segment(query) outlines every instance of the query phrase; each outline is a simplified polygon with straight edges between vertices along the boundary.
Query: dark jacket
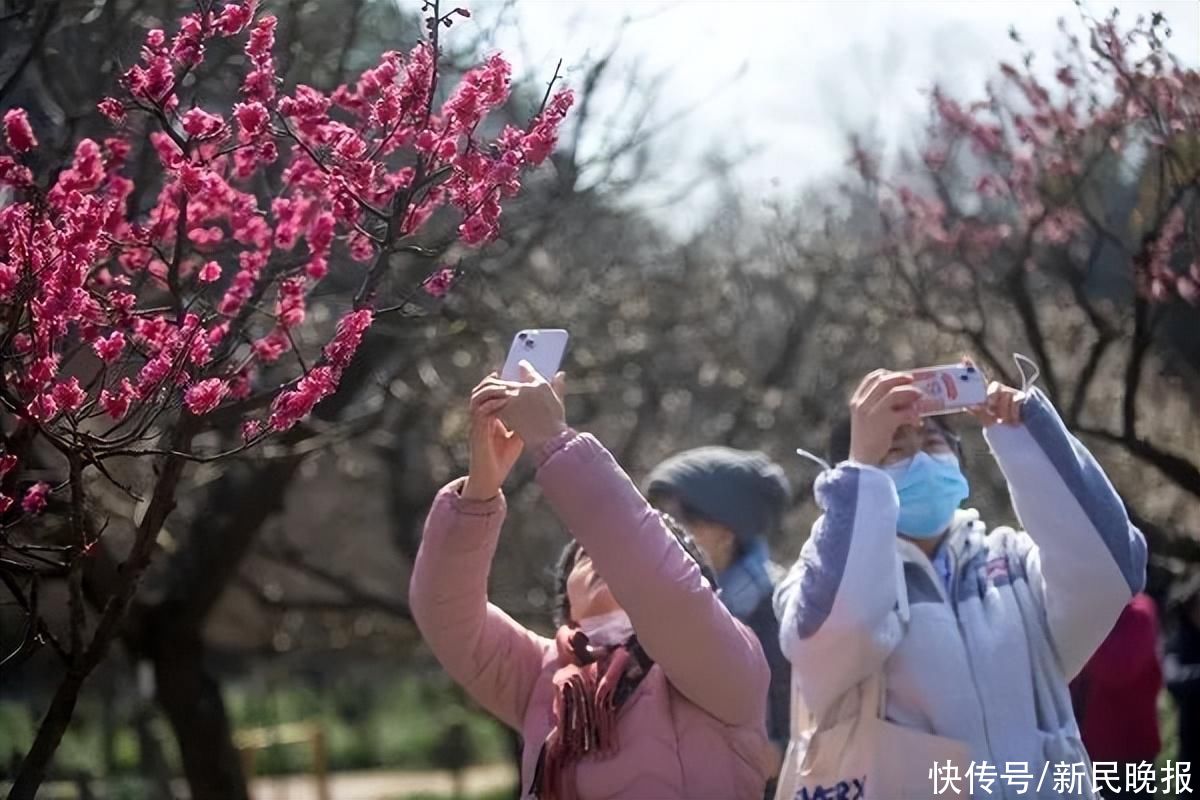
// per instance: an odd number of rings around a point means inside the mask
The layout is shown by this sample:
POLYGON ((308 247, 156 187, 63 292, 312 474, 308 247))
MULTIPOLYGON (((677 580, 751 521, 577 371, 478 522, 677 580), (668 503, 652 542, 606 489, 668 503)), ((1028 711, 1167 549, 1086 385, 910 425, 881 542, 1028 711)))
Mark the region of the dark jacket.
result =
POLYGON ((782 652, 779 640, 779 626, 773 609, 771 596, 767 596, 747 619, 742 620, 758 637, 769 665, 771 675, 768 693, 767 728, 768 737, 781 747, 786 748, 790 731, 790 695, 791 665, 782 652))

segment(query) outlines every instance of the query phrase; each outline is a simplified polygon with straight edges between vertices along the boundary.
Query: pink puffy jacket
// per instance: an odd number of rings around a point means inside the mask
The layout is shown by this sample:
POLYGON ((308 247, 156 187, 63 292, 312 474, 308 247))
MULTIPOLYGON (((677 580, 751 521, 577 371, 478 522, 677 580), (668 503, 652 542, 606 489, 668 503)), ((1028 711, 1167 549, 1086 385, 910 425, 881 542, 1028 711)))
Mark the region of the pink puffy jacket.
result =
MULTIPOLYGON (((640 642, 656 664, 622 708, 618 723, 619 751, 611 760, 583 759, 576 773, 579 800, 623 799, 628 800, 759 800, 775 761, 765 733, 765 700, 769 679, 768 666, 755 635, 729 614, 686 553, 608 451, 593 436, 567 431, 549 444, 539 456, 538 481, 556 513, 587 553, 634 625, 640 642)), ((427 520, 410 587, 410 606, 422 634, 445 669, 477 702, 523 735, 522 786, 527 791, 543 740, 551 729, 552 676, 557 668, 554 642, 521 626, 487 599, 487 579, 506 509, 502 495, 484 502, 460 497, 461 479, 439 492, 427 520)))

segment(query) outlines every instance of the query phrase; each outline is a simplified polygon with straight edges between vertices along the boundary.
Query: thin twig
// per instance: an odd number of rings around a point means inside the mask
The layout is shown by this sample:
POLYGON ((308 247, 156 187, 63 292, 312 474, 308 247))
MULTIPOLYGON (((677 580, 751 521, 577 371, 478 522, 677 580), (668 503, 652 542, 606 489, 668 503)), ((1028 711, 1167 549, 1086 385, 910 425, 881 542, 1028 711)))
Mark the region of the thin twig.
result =
POLYGON ((544 112, 550 98, 553 87, 556 81, 560 80, 560 71, 564 60, 560 58, 557 63, 554 73, 547 85, 546 91, 539 106, 538 113, 534 116, 539 116, 544 112))

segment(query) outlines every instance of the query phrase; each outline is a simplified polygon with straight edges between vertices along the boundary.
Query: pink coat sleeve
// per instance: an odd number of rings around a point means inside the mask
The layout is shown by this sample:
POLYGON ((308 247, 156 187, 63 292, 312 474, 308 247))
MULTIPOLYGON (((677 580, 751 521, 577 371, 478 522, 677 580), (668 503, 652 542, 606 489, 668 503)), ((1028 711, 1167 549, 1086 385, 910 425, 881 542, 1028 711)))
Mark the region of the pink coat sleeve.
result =
POLYGON ((538 481, 556 513, 588 555, 631 620, 644 649, 659 664, 674 687, 700 707, 729 725, 762 723, 770 671, 755 634, 731 616, 689 556, 608 451, 591 435, 567 431, 548 444, 541 454, 538 481))
POLYGON ((410 583, 410 605, 416 625, 442 666, 475 700, 504 723, 519 730, 533 690, 552 643, 525 628, 487 600, 487 581, 505 513, 505 503, 502 495, 487 501, 473 501, 460 497, 461 479, 441 490, 428 516, 410 583))

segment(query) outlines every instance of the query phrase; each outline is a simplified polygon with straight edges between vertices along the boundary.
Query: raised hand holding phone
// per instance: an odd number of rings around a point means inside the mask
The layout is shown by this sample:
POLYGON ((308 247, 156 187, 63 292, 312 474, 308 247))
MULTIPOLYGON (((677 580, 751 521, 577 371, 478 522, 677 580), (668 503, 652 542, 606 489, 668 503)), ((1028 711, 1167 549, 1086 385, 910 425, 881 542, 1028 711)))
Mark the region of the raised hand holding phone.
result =
POLYGON ((497 415, 512 398, 511 390, 497 379, 496 373, 492 373, 474 389, 470 401, 470 464, 468 478, 461 494, 467 499, 486 500, 496 496, 523 449, 522 439, 504 425, 497 415))
POLYGON ((994 381, 988 387, 987 399, 984 405, 971 409, 972 413, 986 428, 996 424, 1015 425, 1021 423, 1021 407, 1026 396, 1024 392, 994 381))
POLYGON ((886 371, 881 369, 868 374, 859 385, 850 402, 851 420, 851 440, 849 458, 859 463, 877 466, 883 461, 889 450, 896 431, 901 425, 918 425, 917 405, 923 394, 914 386, 911 374, 886 371))
MULTIPOLYGON (((984 401, 962 409, 969 412, 986 428, 996 424, 1015 425, 1021 423, 1021 410, 1026 394, 1023 390, 1019 390, 996 381, 992 381, 987 384, 984 401)), ((964 356, 960 367, 979 374, 982 382, 987 381, 970 356, 964 356)), ((971 393, 978 395, 978 389, 973 387, 971 393)), ((1018 356, 1018 369, 1022 367, 1018 356)))
POLYGON ((565 374, 560 372, 555 375, 553 382, 548 381, 528 361, 521 361, 518 366, 521 382, 502 382, 512 394, 500 413, 500 417, 507 426, 517 433, 531 450, 535 451, 566 428, 565 409, 562 399, 565 393, 565 374))

